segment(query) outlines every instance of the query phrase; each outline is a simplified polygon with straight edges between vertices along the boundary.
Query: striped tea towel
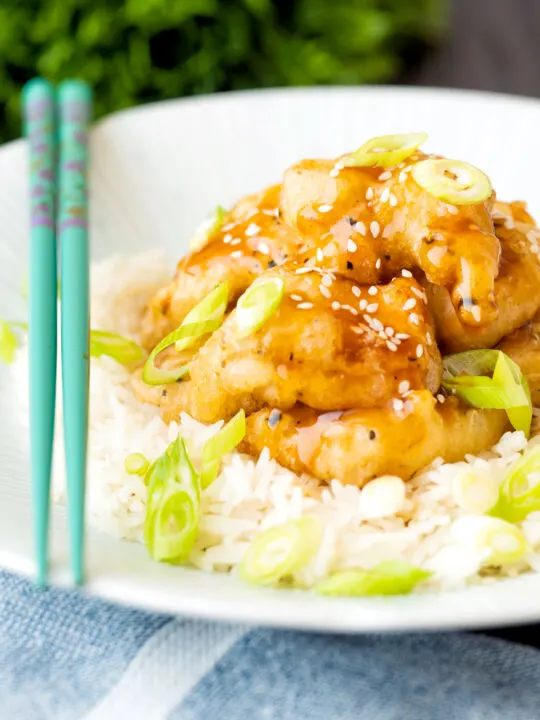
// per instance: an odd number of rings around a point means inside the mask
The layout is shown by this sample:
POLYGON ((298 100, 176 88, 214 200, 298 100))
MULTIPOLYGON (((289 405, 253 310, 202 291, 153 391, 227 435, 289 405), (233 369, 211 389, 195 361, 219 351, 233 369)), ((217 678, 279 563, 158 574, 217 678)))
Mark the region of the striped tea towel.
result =
POLYGON ((459 633, 453 634, 334 636, 263 629, 174 618, 115 606, 71 592, 59 590, 37 591, 30 582, 0 571, 0 720, 259 720, 537 720, 540 716, 540 650, 488 636, 459 633))

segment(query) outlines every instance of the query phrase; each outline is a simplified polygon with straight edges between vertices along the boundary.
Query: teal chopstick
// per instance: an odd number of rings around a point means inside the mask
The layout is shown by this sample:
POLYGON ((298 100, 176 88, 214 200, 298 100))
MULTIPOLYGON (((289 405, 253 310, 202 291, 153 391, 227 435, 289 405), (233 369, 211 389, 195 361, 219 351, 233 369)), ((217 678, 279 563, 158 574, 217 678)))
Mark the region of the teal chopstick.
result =
POLYGON ((44 80, 36 79, 28 83, 23 90, 23 113, 26 133, 29 142, 30 192, 29 293, 29 377, 31 465, 35 549, 38 585, 43 586, 47 583, 48 559, 48 537, 51 469, 54 428, 57 352, 57 257, 54 219, 55 189, 55 96, 53 87, 44 80))
POLYGON ((91 91, 84 82, 73 80, 64 82, 58 89, 59 137, 59 182, 58 233, 60 248, 61 288, 61 335, 63 410, 71 564, 75 584, 82 584, 84 580, 84 521, 88 415, 89 345, 89 273, 87 168, 88 164, 88 130, 91 114, 91 91))

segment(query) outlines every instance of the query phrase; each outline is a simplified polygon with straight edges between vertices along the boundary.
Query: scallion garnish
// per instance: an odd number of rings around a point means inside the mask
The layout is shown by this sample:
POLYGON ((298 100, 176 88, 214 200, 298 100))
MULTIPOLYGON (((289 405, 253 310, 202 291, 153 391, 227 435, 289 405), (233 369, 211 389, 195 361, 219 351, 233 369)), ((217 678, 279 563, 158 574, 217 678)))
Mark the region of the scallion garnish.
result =
POLYGON ((429 136, 425 133, 411 133, 407 134, 398 134, 375 137, 369 140, 343 161, 343 165, 349 167, 359 166, 368 167, 389 167, 397 165, 415 152, 418 147, 426 141, 429 136))
POLYGON ((464 545, 479 553, 483 565, 507 565, 523 561, 529 550, 529 545, 525 536, 521 529, 512 523, 493 517, 467 515, 459 518, 454 522, 452 529, 453 535, 461 541, 464 545))
POLYGON ((126 365, 133 365, 141 363, 146 357, 146 352, 135 341, 112 332, 97 330, 91 330, 90 335, 90 355, 93 357, 108 356, 120 363, 126 365))
POLYGON ((155 361, 159 353, 174 344, 177 350, 186 349, 202 337, 215 331, 221 326, 227 306, 228 292, 228 283, 225 282, 217 286, 212 292, 190 311, 180 326, 164 338, 151 352, 144 366, 142 376, 144 382, 150 385, 157 385, 173 383, 179 380, 189 372, 189 364, 185 364, 177 368, 165 369, 155 367, 155 361))
POLYGON ((283 298, 285 285, 284 281, 277 276, 264 279, 256 280, 240 298, 237 304, 235 315, 237 333, 238 337, 245 337, 255 332, 262 327, 266 320, 276 312, 280 305, 283 298))
POLYGON ((530 513, 540 511, 540 482, 531 482, 529 478, 533 473, 540 474, 540 446, 537 445, 524 453, 522 457, 511 467, 507 475, 500 486, 498 498, 496 503, 489 513, 492 517, 497 517, 512 522, 522 522, 530 513))
POLYGON ((341 596, 364 596, 408 594, 420 582, 430 577, 432 573, 413 566, 404 561, 396 560, 382 562, 374 568, 365 570, 347 570, 336 573, 319 583, 315 588, 317 592, 324 595, 341 596))
POLYGON ((515 429, 523 431, 529 437, 532 418, 532 405, 530 391, 527 381, 517 364, 500 350, 476 350, 448 356, 443 359, 444 374, 442 386, 445 390, 456 395, 469 404, 477 408, 506 410, 510 421, 515 429))
POLYGON ((213 214, 202 223, 191 238, 189 242, 190 250, 194 252, 200 250, 206 245, 213 234, 217 232, 222 225, 227 214, 227 211, 218 204, 213 214))
POLYGON ((222 456, 234 450, 244 437, 246 432, 245 411, 242 409, 223 427, 211 438, 206 443, 203 449, 202 456, 201 483, 202 488, 206 488, 214 481, 217 476, 222 456))
POLYGON ((141 453, 136 452, 128 454, 124 461, 125 470, 129 474, 142 476, 146 474, 150 464, 147 458, 141 453))
POLYGON ((320 522, 317 518, 310 516, 304 516, 297 520, 287 522, 281 525, 270 528, 257 536, 248 549, 239 566, 239 575, 243 580, 260 585, 275 585, 279 580, 289 577, 307 563, 316 553, 319 547, 322 536, 322 527, 320 522))
POLYGON ((480 170, 474 166, 461 161, 445 159, 427 159, 412 165, 412 176, 418 185, 431 195, 447 202, 457 205, 465 205, 478 203, 483 201, 491 195, 492 189, 489 178, 480 170))
POLYGON ((151 557, 157 561, 176 562, 185 562, 197 536, 200 517, 200 493, 199 478, 190 461, 182 438, 178 436, 152 466, 147 474, 148 488, 147 507, 144 530, 145 543, 151 557))
POLYGON ((20 328, 27 331, 28 327, 26 323, 11 322, 0 320, 0 361, 11 365, 15 359, 15 355, 18 345, 17 337, 13 331, 13 328, 20 328))

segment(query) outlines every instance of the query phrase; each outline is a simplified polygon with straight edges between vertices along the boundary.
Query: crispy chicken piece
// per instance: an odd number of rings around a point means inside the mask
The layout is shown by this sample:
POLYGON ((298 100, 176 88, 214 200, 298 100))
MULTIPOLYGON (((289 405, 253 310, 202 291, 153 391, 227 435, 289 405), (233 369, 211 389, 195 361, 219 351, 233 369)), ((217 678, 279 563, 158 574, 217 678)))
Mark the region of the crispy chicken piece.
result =
POLYGON ((281 205, 285 221, 299 230, 309 244, 321 249, 320 264, 350 275, 362 283, 374 283, 399 273, 402 268, 422 271, 431 283, 447 288, 462 322, 473 327, 486 325, 497 316, 493 293, 499 265, 500 243, 495 235, 490 212, 494 197, 473 205, 454 206, 432 196, 420 187, 411 176, 410 167, 427 156, 418 151, 399 166, 390 169, 355 167, 339 169, 339 163, 329 160, 303 160, 285 171, 281 195, 281 205))
POLYGON ((137 394, 143 400, 159 404, 166 419, 174 419, 183 410, 203 422, 211 422, 231 416, 241 408, 250 413, 268 404, 286 409, 300 402, 320 410, 377 406, 412 389, 427 388, 434 392, 439 388, 441 373, 441 359, 434 340, 432 323, 420 285, 412 278, 397 278, 385 286, 358 286, 352 281, 329 272, 291 265, 274 270, 266 275, 281 277, 285 282, 285 295, 279 309, 257 332, 240 339, 237 335, 235 310, 199 351, 190 368, 190 381, 163 388, 150 388, 140 381, 136 383, 137 394))
POLYGON ((209 238, 209 242, 202 248, 187 255, 179 261, 174 279, 156 294, 150 303, 142 319, 140 337, 142 343, 149 351, 166 335, 180 325, 186 314, 212 290, 217 284, 227 280, 229 284, 229 298, 231 306, 257 276, 269 268, 279 265, 296 252, 296 246, 303 242, 298 233, 279 218, 278 201, 280 186, 273 186, 260 193, 241 199, 230 212, 222 226, 209 238))
POLYGON ((540 407, 540 313, 534 321, 517 330, 508 336, 499 344, 498 348, 510 356, 519 366, 527 378, 531 390, 532 402, 534 406, 540 407))
POLYGON ((466 453, 477 454, 492 446, 509 426, 505 411, 496 410, 481 410, 465 407, 455 398, 448 398, 444 404, 438 404, 429 391, 424 390, 411 393, 401 400, 394 400, 384 407, 341 412, 322 413, 300 406, 288 412, 265 408, 247 418, 247 433, 240 449, 248 453, 258 455, 265 446, 279 463, 297 473, 306 472, 322 480, 337 478, 344 483, 361 486, 375 477, 386 474, 394 474, 406 479, 438 457, 450 462, 462 460, 466 453))
POLYGON ((495 282, 495 300, 499 310, 498 318, 483 328, 474 328, 461 323, 447 291, 439 286, 427 284, 426 289, 429 305, 435 319, 438 340, 444 352, 457 352, 468 349, 493 347, 506 335, 530 320, 540 307, 540 231, 535 226, 534 221, 526 211, 523 203, 496 203, 494 210, 495 229, 501 243, 502 252, 499 275, 495 282))

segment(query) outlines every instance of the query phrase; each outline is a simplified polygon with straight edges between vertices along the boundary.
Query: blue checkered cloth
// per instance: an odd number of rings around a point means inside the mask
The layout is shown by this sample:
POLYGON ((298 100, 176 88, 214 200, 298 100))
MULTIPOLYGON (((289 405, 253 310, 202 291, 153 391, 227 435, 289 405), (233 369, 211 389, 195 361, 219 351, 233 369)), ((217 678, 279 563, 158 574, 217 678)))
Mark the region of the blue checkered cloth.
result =
POLYGON ((540 716, 540 650, 495 637, 462 633, 450 634, 335 636, 279 631, 174 618, 115 606, 71 592, 52 589, 42 593, 27 581, 0 571, 0 720, 259 720, 519 720, 537 720, 540 716))

